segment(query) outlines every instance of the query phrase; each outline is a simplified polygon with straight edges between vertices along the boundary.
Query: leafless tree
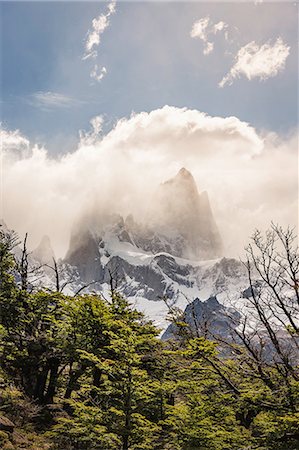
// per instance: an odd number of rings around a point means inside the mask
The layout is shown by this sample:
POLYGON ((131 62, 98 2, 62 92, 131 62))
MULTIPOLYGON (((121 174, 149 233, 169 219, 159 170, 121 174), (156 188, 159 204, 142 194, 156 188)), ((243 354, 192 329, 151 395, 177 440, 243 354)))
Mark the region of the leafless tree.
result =
POLYGON ((246 250, 247 258, 244 263, 248 273, 250 292, 248 299, 248 309, 251 313, 252 317, 248 314, 244 316, 242 337, 248 340, 250 335, 255 337, 256 346, 260 351, 267 350, 269 342, 272 349, 272 359, 289 374, 298 379, 298 375, 294 367, 298 364, 299 356, 298 352, 299 338, 299 256, 294 231, 290 227, 285 230, 273 223, 270 229, 266 233, 264 238, 259 230, 255 232, 249 245, 246 250))

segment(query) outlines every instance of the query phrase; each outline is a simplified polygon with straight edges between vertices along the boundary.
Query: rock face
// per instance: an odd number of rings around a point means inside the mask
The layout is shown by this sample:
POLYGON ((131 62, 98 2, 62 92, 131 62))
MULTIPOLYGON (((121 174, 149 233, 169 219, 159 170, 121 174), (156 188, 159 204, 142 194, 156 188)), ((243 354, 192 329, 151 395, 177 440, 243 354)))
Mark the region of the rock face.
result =
POLYGON ((132 215, 124 219, 119 215, 91 215, 87 217, 74 227, 70 242, 70 246, 65 259, 66 262, 77 267, 81 276, 87 282, 95 279, 102 281, 104 275, 100 273, 103 261, 111 256, 109 249, 112 245, 117 255, 117 247, 121 247, 124 242, 134 247, 135 252, 146 252, 156 255, 164 253, 181 258, 195 260, 205 260, 217 258, 222 255, 222 242, 213 217, 208 198, 207 193, 199 194, 193 176, 186 169, 182 168, 175 177, 161 184, 157 190, 147 215, 147 220, 145 224, 136 223, 132 215))
POLYGON ((53 265, 53 259, 55 259, 55 255, 53 250, 52 247, 50 239, 47 235, 45 235, 36 249, 32 252, 32 256, 34 260, 38 261, 40 264, 44 264, 53 265))
POLYGON ((99 243, 95 236, 93 236, 90 230, 78 227, 76 230, 74 230, 71 236, 69 249, 65 258, 65 263, 76 267, 79 273, 81 278, 84 283, 89 283, 93 281, 102 281, 103 275, 103 270, 100 259, 99 243))
POLYGON ((202 260, 212 259, 222 255, 222 245, 221 238, 214 220, 209 201, 207 192, 199 194, 193 177, 190 172, 183 167, 175 177, 160 185, 154 198, 152 207, 149 213, 149 226, 168 241, 172 250, 173 255, 189 259, 202 260))
MULTIPOLYGON (((92 288, 105 294, 109 291, 111 275, 119 291, 159 324, 165 329, 166 323, 167 308, 162 299, 166 298, 179 307, 184 307, 198 297, 205 299, 223 293, 233 285, 236 289, 236 277, 243 276, 241 264, 232 259, 220 258, 222 251, 222 242, 213 217, 207 194, 199 193, 193 177, 184 167, 175 177, 161 184, 153 197, 145 223, 137 223, 132 215, 125 218, 119 215, 94 212, 83 218, 74 226, 70 241, 69 249, 63 262, 68 266, 73 266, 79 275, 81 285, 72 287, 74 293, 82 285, 92 283, 92 288)), ((249 286, 245 283, 243 289, 249 286)))
MULTIPOLYGON (((217 299, 215 295, 204 302, 197 298, 187 306, 183 314, 183 320, 189 325, 195 336, 203 336, 207 338, 213 338, 218 337, 226 339, 235 338, 234 333, 234 329, 239 325, 241 316, 235 309, 223 306, 217 299)), ((165 340, 172 338, 179 338, 179 329, 175 324, 171 324, 161 337, 165 340)))

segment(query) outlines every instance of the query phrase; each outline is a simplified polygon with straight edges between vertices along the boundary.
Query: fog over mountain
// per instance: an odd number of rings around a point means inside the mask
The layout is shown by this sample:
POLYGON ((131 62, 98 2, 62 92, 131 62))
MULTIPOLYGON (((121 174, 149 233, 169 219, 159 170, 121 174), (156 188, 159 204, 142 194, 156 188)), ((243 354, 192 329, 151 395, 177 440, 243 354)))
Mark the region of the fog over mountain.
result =
POLYGON ((50 236, 55 256, 64 256, 67 252, 71 231, 75 223, 96 213, 97 219, 108 214, 119 214, 124 218, 132 214, 136 222, 154 226, 161 234, 172 227, 184 232, 192 242, 192 257, 198 255, 200 244, 195 237, 199 233, 207 242, 212 238, 219 241, 213 218, 210 213, 201 214, 201 208, 209 211, 209 202, 223 242, 223 254, 235 256, 239 255, 255 227, 266 228, 272 220, 283 225, 289 224, 296 225, 298 181, 297 172, 297 139, 295 134, 283 139, 273 133, 261 132, 235 117, 212 117, 196 110, 165 106, 154 111, 141 113, 119 120, 108 134, 103 135, 101 129, 102 117, 92 121, 90 132, 80 132, 80 142, 74 151, 52 159, 46 149, 31 143, 20 131, 3 129, 1 133, 2 145, 2 164, 3 168, 1 214, 9 227, 18 231, 22 237, 28 231, 30 248, 35 248, 44 234, 50 236), (175 174, 183 167, 193 174, 194 182, 189 183, 190 195, 180 187, 177 191, 175 174), (185 219, 194 224, 192 216, 201 216, 194 229, 192 224, 186 228, 185 219), (169 209, 168 200, 171 195, 175 197, 174 209, 169 209), (179 219, 175 210, 186 210, 179 219), (198 201, 194 202, 197 188, 200 194, 198 201), (209 201, 203 192, 208 191, 209 201))
MULTIPOLYGON (((146 216, 146 221, 138 223, 131 214, 125 219, 119 214, 104 214, 100 211, 94 211, 88 216, 84 215, 73 227, 68 251, 66 257, 66 261, 82 269, 85 275, 89 270, 84 266, 89 266, 93 273, 92 264, 97 258, 98 246, 103 249, 105 242, 110 244, 112 240, 116 239, 121 243, 126 242, 136 249, 154 254, 163 252, 181 258, 195 260, 207 260, 222 257, 223 249, 222 241, 216 225, 206 192, 199 194, 192 174, 182 167, 175 177, 161 184, 153 197, 146 216)), ((44 247, 44 239, 34 254, 39 255, 39 249, 44 247)), ((87 279, 96 279, 96 275, 94 274, 87 279)))
POLYGON ((192 175, 188 170, 182 167, 175 177, 161 184, 154 195, 147 218, 147 222, 150 228, 165 236, 172 236, 174 240, 179 237, 183 237, 183 242, 177 242, 177 249, 171 252, 173 255, 193 259, 212 259, 221 255, 223 250, 221 238, 218 231, 210 206, 207 192, 205 191, 199 194, 196 184, 192 175))

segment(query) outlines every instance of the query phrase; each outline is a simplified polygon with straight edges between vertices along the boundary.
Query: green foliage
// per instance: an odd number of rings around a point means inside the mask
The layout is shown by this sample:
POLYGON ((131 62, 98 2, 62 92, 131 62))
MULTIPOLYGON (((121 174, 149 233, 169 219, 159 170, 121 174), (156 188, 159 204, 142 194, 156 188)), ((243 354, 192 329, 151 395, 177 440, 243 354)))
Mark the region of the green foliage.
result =
POLYGON ((15 240, 2 233, 0 237, 0 364, 0 410, 13 420, 24 439, 18 444, 13 436, 3 430, 0 434, 0 445, 4 448, 16 448, 64 450, 253 450, 295 450, 298 446, 299 414, 298 410, 299 396, 297 367, 286 373, 283 366, 268 363, 261 366, 242 348, 234 347, 236 357, 230 359, 222 357, 217 343, 201 337, 194 338, 185 322, 181 321, 178 328, 184 339, 163 343, 157 338, 158 330, 114 291, 109 302, 94 294, 71 297, 42 290, 33 294, 21 289, 17 282, 14 257, 11 252, 15 240))
POLYGON ((87 404, 79 401, 69 401, 73 412, 71 417, 61 417, 52 431, 48 433, 49 437, 52 437, 55 443, 54 447, 59 449, 64 448, 65 450, 69 449, 78 448, 82 450, 86 450, 101 449, 106 450, 119 449, 121 445, 121 441, 117 435, 109 432, 107 428, 103 423, 105 420, 102 413, 99 408, 87 404))

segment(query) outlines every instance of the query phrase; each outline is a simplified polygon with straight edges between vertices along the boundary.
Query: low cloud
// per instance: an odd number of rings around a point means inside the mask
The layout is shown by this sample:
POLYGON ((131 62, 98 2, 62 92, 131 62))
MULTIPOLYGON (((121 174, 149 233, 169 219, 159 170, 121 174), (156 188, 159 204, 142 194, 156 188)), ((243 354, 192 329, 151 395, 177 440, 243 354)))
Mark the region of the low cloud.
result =
MULTIPOLYGON (((224 22, 220 21, 214 24, 208 16, 200 19, 194 22, 190 33, 190 37, 200 39, 204 43, 203 54, 206 55, 210 54, 214 48, 214 43, 210 41, 209 36, 214 35, 227 29, 228 25, 224 22)), ((225 38, 227 39, 227 34, 225 34, 225 38)))
POLYGON ((212 117, 196 110, 166 106, 148 113, 144 112, 119 120, 107 135, 102 132, 103 119, 100 115, 91 121, 91 131, 81 132, 79 145, 72 153, 53 159, 44 148, 31 146, 29 141, 18 131, 2 130, 3 153, 2 158, 3 171, 2 188, 3 200, 2 215, 8 226, 17 230, 21 235, 28 231, 31 237, 31 245, 35 246, 44 233, 50 235, 57 254, 62 255, 67 249, 71 228, 78 217, 91 210, 108 211, 125 215, 133 213, 139 221, 144 217, 158 184, 173 176, 183 166, 192 172, 197 183, 199 191, 207 190, 226 248, 227 254, 238 255, 255 227, 261 228, 269 225, 271 220, 281 223, 295 225, 297 217, 298 187, 297 174, 297 136, 282 141, 276 134, 260 134, 251 126, 235 117, 212 117))
POLYGON ((1 152, 2 157, 4 153, 12 155, 16 150, 20 155, 24 155, 24 151, 26 152, 30 147, 30 141, 21 134, 19 130, 9 131, 5 129, 0 129, 1 152))
POLYGON ((285 64, 291 48, 285 44, 281 38, 278 38, 273 45, 270 41, 260 46, 254 41, 251 42, 241 48, 236 55, 234 64, 226 76, 219 82, 219 87, 224 87, 226 84, 231 85, 235 79, 244 76, 249 80, 256 78, 261 80, 265 80, 275 76, 285 68, 285 64))

